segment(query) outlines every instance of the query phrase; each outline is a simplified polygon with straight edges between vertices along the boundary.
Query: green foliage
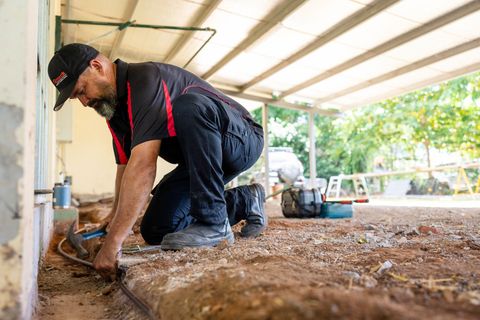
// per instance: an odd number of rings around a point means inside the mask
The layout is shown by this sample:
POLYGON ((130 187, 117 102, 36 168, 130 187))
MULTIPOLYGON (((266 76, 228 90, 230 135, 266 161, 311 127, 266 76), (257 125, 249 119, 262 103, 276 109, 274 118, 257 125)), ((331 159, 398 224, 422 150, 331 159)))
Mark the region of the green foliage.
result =
MULTIPOLYGON (((425 166, 430 165, 430 148, 451 152, 461 152, 465 159, 480 158, 480 72, 375 104, 347 112, 339 118, 315 116, 317 155, 317 172, 320 177, 327 177, 341 173, 367 172, 373 170, 373 159, 378 156, 384 157, 387 169, 395 170, 394 161, 399 153, 410 159, 422 161, 425 166), (419 150, 424 150, 424 156, 420 159, 414 159, 419 150)), ((272 107, 269 110, 270 146, 278 147, 283 146, 291 147, 305 166, 305 175, 308 176, 309 169, 308 152, 308 114, 304 112, 272 107)), ((253 111, 254 119, 261 122, 261 110, 253 111)))

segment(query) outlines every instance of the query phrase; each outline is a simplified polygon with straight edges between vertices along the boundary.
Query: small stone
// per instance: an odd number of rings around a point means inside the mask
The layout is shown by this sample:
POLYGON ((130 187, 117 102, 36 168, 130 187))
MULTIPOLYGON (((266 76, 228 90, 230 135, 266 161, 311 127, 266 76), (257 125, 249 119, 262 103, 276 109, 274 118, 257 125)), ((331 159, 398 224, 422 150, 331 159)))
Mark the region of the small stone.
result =
POLYGON ((368 243, 367 239, 365 237, 361 237, 356 241, 360 244, 368 243))
POLYGON ((449 303, 453 303, 454 301, 454 297, 452 291, 448 290, 446 290, 442 292, 444 299, 449 303))
POLYGON ((229 248, 229 244, 227 240, 223 240, 215 247, 219 250, 223 250, 227 248, 228 246, 229 248))
POLYGON ((374 234, 373 232, 369 232, 365 233, 365 238, 368 243, 376 242, 377 238, 374 234))
POLYGON ((331 307, 331 311, 334 315, 335 314, 339 312, 339 308, 337 304, 332 304, 331 307))
POLYGON ((397 241, 399 245, 400 244, 404 244, 408 242, 408 241, 406 237, 402 237, 397 241))
POLYGON ((261 301, 257 299, 255 301, 254 299, 251 303, 251 307, 255 308, 260 306, 261 305, 261 301))
POLYGON ((113 282, 112 284, 104 288, 103 287, 102 294, 105 295, 109 295, 114 289, 114 287, 113 282))
POLYGON ((219 262, 217 263, 222 264, 227 264, 228 262, 226 258, 223 258, 217 261, 219 262))
POLYGON ((384 262, 381 266, 376 272, 378 274, 382 274, 387 270, 393 267, 393 263, 389 260, 388 260, 384 262))
POLYGON ((277 297, 276 299, 275 297, 273 301, 275 305, 280 306, 280 307, 284 305, 284 301, 280 298, 277 297))
POLYGON ((209 306, 204 306, 201 311, 201 313, 208 313, 210 311, 211 307, 209 306))
POLYGON ((383 241, 379 243, 378 244, 379 247, 386 248, 391 248, 393 246, 388 240, 384 240, 386 241, 383 241))
POLYGON ((385 234, 385 236, 387 239, 391 239, 392 238, 395 236, 395 233, 391 232, 389 232, 385 234))
POLYGON ((373 288, 377 286, 378 282, 376 279, 368 275, 362 275, 360 279, 360 284, 367 288, 373 288))
POLYGON ((365 230, 376 230, 377 228, 377 227, 371 224, 369 224, 365 226, 365 230))
POLYGON ((345 275, 350 278, 354 280, 352 281, 359 281, 361 277, 359 273, 350 271, 346 271, 345 273, 344 271, 344 275, 345 275))
POLYGON ((419 233, 424 234, 437 234, 439 233, 437 229, 435 227, 427 226, 419 226, 418 229, 419 233))

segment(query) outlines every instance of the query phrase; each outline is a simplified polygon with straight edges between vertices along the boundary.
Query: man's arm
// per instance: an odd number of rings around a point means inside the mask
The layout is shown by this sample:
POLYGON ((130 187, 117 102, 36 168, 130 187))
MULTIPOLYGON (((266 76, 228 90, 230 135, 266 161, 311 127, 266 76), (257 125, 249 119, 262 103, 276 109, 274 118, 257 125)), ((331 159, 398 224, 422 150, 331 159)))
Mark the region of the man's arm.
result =
MULTIPOLYGON (((122 165, 120 163, 117 167, 116 173, 115 186, 114 201, 113 206, 108 216, 104 219, 104 223, 103 226, 107 225, 108 224, 112 221, 115 216, 117 208, 118 208, 119 196, 122 178, 126 167, 126 165, 122 165)), ((108 226, 107 231, 109 228, 108 226)))
POLYGON ((95 269, 105 276, 114 271, 115 271, 116 257, 121 248, 122 244, 145 205, 147 201, 154 182, 156 171, 156 163, 160 148, 160 140, 152 140, 139 144, 133 148, 131 155, 120 180, 120 185, 118 201, 116 213, 110 224, 109 232, 106 237, 105 241, 94 262, 95 269))

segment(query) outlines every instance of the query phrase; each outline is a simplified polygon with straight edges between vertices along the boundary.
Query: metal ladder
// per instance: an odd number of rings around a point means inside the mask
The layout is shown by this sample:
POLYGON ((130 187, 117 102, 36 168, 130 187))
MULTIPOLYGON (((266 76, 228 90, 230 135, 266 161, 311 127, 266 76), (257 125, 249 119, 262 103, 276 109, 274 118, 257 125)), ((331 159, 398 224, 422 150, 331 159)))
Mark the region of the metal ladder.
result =
POLYGON ((338 176, 331 176, 328 184, 326 194, 326 198, 339 198, 340 196, 341 184, 342 180, 342 176, 338 176))
POLYGON ((365 177, 363 175, 354 178, 353 181, 354 188, 356 197, 362 197, 369 196, 368 186, 367 185, 365 177))
MULTIPOLYGON (((341 186, 343 178, 343 174, 338 176, 331 176, 327 188, 326 195, 327 199, 336 198, 340 198, 341 186)), ((368 197, 369 193, 368 188, 365 177, 362 175, 352 179, 356 198, 357 197, 368 197)))

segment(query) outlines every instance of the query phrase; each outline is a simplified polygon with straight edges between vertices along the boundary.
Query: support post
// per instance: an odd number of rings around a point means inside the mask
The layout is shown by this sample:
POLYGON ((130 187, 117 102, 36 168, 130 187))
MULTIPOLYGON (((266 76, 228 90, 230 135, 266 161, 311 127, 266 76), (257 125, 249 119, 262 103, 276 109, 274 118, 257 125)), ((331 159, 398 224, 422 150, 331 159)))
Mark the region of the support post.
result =
POLYGON ((269 108, 268 104, 264 104, 262 108, 262 124, 264 131, 264 158, 265 164, 264 162, 265 176, 264 184, 266 195, 267 196, 269 196, 271 192, 270 188, 269 173, 269 143, 268 126, 268 122, 269 108))
POLYGON ((310 174, 310 187, 312 188, 316 187, 316 179, 317 175, 316 168, 316 145, 315 126, 314 121, 315 117, 315 113, 311 111, 309 113, 309 148, 309 152, 310 174))

